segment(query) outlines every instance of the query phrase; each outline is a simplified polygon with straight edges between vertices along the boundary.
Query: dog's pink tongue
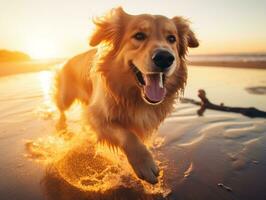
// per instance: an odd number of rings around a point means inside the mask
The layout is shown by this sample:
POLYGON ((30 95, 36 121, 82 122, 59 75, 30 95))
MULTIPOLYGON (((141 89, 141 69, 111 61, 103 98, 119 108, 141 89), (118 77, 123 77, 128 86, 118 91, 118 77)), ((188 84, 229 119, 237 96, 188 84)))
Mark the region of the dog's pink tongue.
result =
POLYGON ((159 102, 163 100, 165 96, 166 92, 166 90, 163 85, 162 74, 163 73, 157 74, 148 74, 144 75, 145 82, 144 91, 146 98, 151 101, 157 103, 155 102, 159 102))

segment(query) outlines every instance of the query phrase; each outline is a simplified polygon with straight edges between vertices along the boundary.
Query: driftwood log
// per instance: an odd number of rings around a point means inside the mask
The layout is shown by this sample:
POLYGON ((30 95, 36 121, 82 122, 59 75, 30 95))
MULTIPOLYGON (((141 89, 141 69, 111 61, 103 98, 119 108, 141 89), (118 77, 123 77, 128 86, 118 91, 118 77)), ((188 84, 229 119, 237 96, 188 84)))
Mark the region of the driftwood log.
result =
POLYGON ((198 92, 198 97, 199 97, 201 101, 197 101, 193 99, 186 98, 182 98, 181 101, 183 103, 191 103, 195 105, 199 105, 200 107, 200 108, 197 112, 197 114, 202 117, 206 109, 218 110, 219 111, 230 112, 239 113, 245 116, 252 118, 258 117, 262 118, 266 118, 266 112, 253 107, 233 107, 225 106, 222 102, 220 105, 210 102, 208 98, 206 97, 206 93, 204 90, 200 89, 198 92))

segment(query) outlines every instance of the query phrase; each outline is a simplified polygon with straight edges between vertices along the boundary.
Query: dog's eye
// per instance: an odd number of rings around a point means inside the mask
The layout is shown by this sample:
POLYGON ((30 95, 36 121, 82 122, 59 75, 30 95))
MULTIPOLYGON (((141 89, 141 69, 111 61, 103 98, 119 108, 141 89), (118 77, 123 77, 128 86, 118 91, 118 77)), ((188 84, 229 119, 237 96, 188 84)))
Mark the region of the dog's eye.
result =
POLYGON ((133 38, 139 41, 142 41, 146 39, 147 37, 145 33, 141 32, 137 32, 137 33, 133 35, 133 38))
POLYGON ((173 35, 168 35, 167 37, 167 41, 170 43, 175 43, 176 41, 176 37, 173 35))

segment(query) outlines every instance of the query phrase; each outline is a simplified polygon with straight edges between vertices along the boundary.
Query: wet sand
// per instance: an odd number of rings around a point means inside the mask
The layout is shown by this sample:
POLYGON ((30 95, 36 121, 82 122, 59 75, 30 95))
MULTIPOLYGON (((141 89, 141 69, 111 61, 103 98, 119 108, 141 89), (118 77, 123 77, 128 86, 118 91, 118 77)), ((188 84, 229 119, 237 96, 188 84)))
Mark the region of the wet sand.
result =
MULTIPOLYGON (((207 111, 203 117, 197 117, 196 112, 198 107, 188 104, 177 104, 175 110, 159 128, 157 136, 150 141, 150 147, 162 171, 159 184, 153 187, 140 181, 135 177, 122 154, 113 152, 96 144, 93 134, 82 121, 81 105, 74 105, 68 113, 68 126, 66 131, 56 131, 56 125, 58 114, 49 98, 51 81, 53 76, 52 72, 45 71, 41 72, 8 76, 0 78, 0 178, 0 192, 1 200, 19 199, 24 200, 48 199, 53 200, 82 199, 195 199, 238 199, 247 200, 251 199, 262 200, 266 199, 265 187, 266 183, 266 119, 253 119, 247 118, 240 115, 213 111, 207 111)), ((253 69, 220 68, 198 67, 189 66, 189 81, 184 97, 195 98, 200 87, 206 90, 210 99, 215 103, 223 102, 227 105, 238 106, 253 106, 266 111, 266 96, 249 93, 245 88, 261 86, 266 86, 266 71, 253 69)))

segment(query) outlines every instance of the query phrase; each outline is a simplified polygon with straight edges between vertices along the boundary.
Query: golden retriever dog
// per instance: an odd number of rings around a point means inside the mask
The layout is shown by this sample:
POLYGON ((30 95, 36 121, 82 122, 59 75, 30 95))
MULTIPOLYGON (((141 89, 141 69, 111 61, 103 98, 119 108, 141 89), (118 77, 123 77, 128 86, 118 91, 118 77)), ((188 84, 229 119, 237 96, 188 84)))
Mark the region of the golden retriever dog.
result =
POLYGON ((69 60, 58 74, 57 81, 56 104, 61 113, 61 120, 65 118, 64 112, 70 107, 74 100, 78 100, 86 104, 86 116, 91 129, 97 133, 99 140, 121 149, 125 154, 136 175, 140 178, 152 184, 156 184, 159 170, 144 142, 158 127, 161 123, 172 110, 177 98, 183 91, 186 83, 187 73, 185 58, 188 47, 198 47, 198 41, 191 29, 188 20, 181 17, 168 18, 164 16, 147 14, 135 15, 128 14, 120 7, 111 10, 106 16, 94 20, 96 28, 90 39, 90 45, 94 48, 69 60))

